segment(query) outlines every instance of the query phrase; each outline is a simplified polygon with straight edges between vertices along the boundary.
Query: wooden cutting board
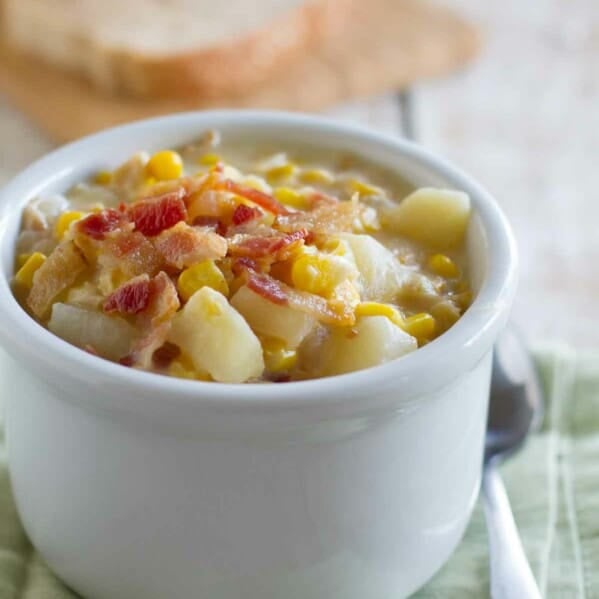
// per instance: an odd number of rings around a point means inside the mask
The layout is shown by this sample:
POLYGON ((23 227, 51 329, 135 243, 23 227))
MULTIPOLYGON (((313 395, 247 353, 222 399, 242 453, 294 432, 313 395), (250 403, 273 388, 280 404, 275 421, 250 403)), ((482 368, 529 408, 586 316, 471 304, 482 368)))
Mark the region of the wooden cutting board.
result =
POLYGON ((445 74, 462 66, 476 55, 480 43, 476 29, 449 10, 418 0, 356 0, 350 25, 340 34, 315 47, 300 60, 288 68, 285 74, 241 96, 227 96, 207 99, 197 98, 151 101, 126 98, 100 93, 81 77, 41 63, 0 44, 0 91, 56 141, 67 141, 112 125, 151 116, 194 109, 236 107, 269 108, 306 111, 318 111, 347 100, 365 97, 401 88, 420 80, 445 74))

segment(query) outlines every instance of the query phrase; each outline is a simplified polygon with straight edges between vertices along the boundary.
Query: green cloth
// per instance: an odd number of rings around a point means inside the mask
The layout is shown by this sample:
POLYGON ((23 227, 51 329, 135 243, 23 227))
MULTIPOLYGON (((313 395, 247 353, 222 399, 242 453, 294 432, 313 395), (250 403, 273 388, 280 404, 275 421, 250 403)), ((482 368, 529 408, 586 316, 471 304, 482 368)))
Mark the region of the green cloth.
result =
MULTIPOLYGON (((502 470, 517 523, 530 561, 544 597, 553 599, 599 598, 599 353, 582 353, 562 348, 550 348, 535 353, 546 392, 547 405, 544 426, 529 442, 523 451, 505 465, 502 470)), ((75 597, 52 574, 31 546, 19 522, 11 494, 3 448, 0 454, 0 599, 62 599, 75 597)), ((488 552, 483 512, 478 505, 464 539, 454 555, 429 584, 413 597, 419 599, 480 599, 488 596, 488 552)))

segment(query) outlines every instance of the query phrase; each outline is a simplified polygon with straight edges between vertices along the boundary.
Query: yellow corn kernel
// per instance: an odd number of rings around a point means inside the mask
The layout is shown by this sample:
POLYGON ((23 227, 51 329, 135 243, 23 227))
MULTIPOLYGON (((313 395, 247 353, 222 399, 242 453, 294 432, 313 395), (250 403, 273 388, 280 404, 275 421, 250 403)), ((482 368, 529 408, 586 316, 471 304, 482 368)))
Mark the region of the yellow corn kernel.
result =
POLYGON ((360 180, 356 179, 351 179, 348 184, 350 191, 353 193, 357 193, 363 196, 376 195, 382 195, 382 190, 378 187, 372 185, 360 180))
POLYGON ((282 165, 273 167, 266 172, 266 176, 269 181, 272 181, 286 179, 292 176, 298 168, 294 164, 290 163, 287 163, 282 165))
POLYGON ((294 367, 297 361, 297 351, 286 348, 283 342, 277 339, 272 338, 262 339, 263 354, 266 370, 273 373, 289 371, 294 367))
POLYGON ((104 170, 98 172, 95 176, 93 180, 95 184, 102 185, 107 185, 111 183, 113 179, 113 173, 109 171, 104 170))
POLYGON ((20 268, 25 264, 32 254, 30 253, 23 253, 18 255, 17 260, 17 266, 20 268))
POLYGON ((418 340, 419 344, 426 340, 430 340, 434 334, 436 329, 436 322, 434 317, 428 313, 417 313, 405 319, 402 327, 406 332, 414 337, 418 340))
POLYGON ((54 231, 55 237, 59 240, 63 238, 68 231, 72 223, 77 221, 87 215, 83 212, 75 211, 66 211, 61 214, 58 218, 55 225, 54 231))
POLYGON ((356 277, 358 273, 354 266, 348 261, 337 256, 325 253, 310 253, 310 248, 305 248, 294 261, 291 270, 291 279, 294 287, 327 298, 331 298, 341 284, 347 282, 351 283, 356 277))
POLYGON ((449 256, 442 254, 433 254, 428 260, 428 267, 436 274, 445 278, 457 278, 459 275, 459 270, 456 264, 449 256))
POLYGON ((309 203, 306 197, 296 190, 288 187, 277 187, 274 191, 274 196, 278 201, 287 206, 301 210, 305 210, 309 207, 309 203))
POLYGON ((455 283, 454 288, 454 292, 456 293, 460 293, 468 291, 471 291, 470 286, 467 280, 463 279, 460 279, 455 283))
POLYGON ((309 169, 302 171, 299 177, 301 181, 307 184, 316 184, 329 185, 334 183, 335 179, 333 175, 328 171, 323 169, 314 168, 316 169, 309 169))
POLYGON ((171 362, 168 371, 169 375, 179 378, 187 379, 191 380, 210 381, 211 377, 206 373, 201 373, 197 371, 191 361, 185 356, 180 356, 171 362))
POLYGON ((333 292, 336 283, 333 279, 330 264, 317 255, 304 254, 294 261, 291 272, 291 277, 294 287, 317 295, 328 296, 333 292))
POLYGON ((33 284, 33 278, 35 273, 42 265, 46 261, 46 256, 38 251, 29 256, 23 266, 19 269, 15 275, 16 282, 28 288, 31 288, 33 284))
POLYGON ((210 287, 228 297, 229 293, 229 288, 226 279, 221 271, 212 260, 207 260, 196 264, 182 271, 178 278, 177 285, 178 292, 184 301, 188 301, 194 293, 204 286, 210 287))
POLYGON ((198 160, 198 164, 206 166, 213 166, 219 163, 222 159, 218 154, 212 153, 206 153, 201 156, 198 160))
POLYGON ((467 290, 453 296, 453 298, 458 307, 463 311, 467 309, 470 305, 472 303, 473 297, 472 291, 467 290))
POLYGON ((356 317, 361 316, 385 316, 394 324, 403 328, 404 325, 404 321, 401 314, 398 309, 391 305, 377 302, 362 302, 356 306, 355 313, 356 317))
POLYGON ((176 179, 182 176, 183 170, 183 162, 181 156, 176 152, 169 150, 164 150, 156 153, 152 156, 146 165, 146 172, 149 176, 161 181, 176 179))
POLYGON ((347 243, 339 239, 332 238, 325 241, 322 247, 322 250, 333 255, 340 256, 345 256, 348 251, 347 243))

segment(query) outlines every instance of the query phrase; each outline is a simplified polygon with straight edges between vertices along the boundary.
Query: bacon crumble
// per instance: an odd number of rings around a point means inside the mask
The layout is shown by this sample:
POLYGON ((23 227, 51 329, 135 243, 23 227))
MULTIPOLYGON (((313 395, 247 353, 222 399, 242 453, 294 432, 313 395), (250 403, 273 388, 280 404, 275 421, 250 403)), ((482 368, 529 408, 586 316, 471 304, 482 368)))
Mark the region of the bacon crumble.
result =
POLYGON ((187 216, 187 211, 183 199, 186 195, 185 189, 181 188, 175 191, 167 193, 157 197, 142 199, 129 206, 126 213, 128 218, 135 224, 136 230, 147 236, 155 236, 178 223, 185 220, 187 216))
POLYGON ((233 225, 240 225, 252 220, 262 217, 262 212, 257 208, 248 206, 244 204, 239 204, 235 209, 232 216, 232 221, 233 225))
POLYGON ((265 210, 276 215, 283 215, 291 213, 287 208, 272 196, 256 189, 244 186, 229 179, 217 185, 217 189, 222 189, 236 194, 253 202, 265 210))
POLYGON ((173 227, 164 231, 154 239, 154 246, 161 254, 165 263, 169 266, 180 269, 190 266, 198 262, 209 259, 214 260, 224 257, 227 252, 227 241, 222 237, 210 229, 189 226, 183 222, 179 222, 173 227))
POLYGON ((143 311, 147 308, 150 297, 150 277, 146 274, 142 274, 128 281, 108 296, 103 305, 104 311, 108 313, 117 312, 129 315, 133 315, 143 311))
POLYGON ((99 212, 91 214, 76 223, 76 230, 81 233, 96 240, 103 240, 107 234, 119 228, 125 221, 123 214, 113 209, 105 209, 99 212))

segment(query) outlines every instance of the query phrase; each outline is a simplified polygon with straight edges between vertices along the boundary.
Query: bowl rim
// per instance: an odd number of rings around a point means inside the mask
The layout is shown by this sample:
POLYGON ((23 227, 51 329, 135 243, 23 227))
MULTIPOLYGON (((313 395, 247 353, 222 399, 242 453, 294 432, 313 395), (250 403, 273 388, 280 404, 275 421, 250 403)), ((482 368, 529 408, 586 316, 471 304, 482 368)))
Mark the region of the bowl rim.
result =
POLYGON ((506 217, 492 196, 469 176, 446 160, 413 142, 358 126, 308 114, 273 111, 220 110, 189 112, 143 120, 119 126, 88 136, 57 149, 38 160, 15 176, 0 192, 0 247, 4 247, 8 220, 20 217, 20 211, 11 211, 7 208, 10 197, 32 197, 58 173, 56 165, 68 168, 74 151, 81 152, 87 146, 105 143, 122 135, 133 135, 154 127, 158 135, 170 127, 189 125, 210 127, 210 121, 226 121, 233 124, 263 124, 267 127, 310 128, 320 133, 359 139, 366 144, 382 146, 420 164, 469 194, 476 211, 479 215, 488 240, 488 263, 485 279, 473 303, 455 325, 428 345, 399 359, 374 367, 337 376, 278 384, 237 384, 191 381, 128 368, 92 355, 62 340, 40 325, 23 310, 14 297, 4 271, 0 272, 0 320, 11 325, 0 327, 0 340, 7 351, 30 364, 42 365, 47 372, 60 371, 84 384, 102 384, 105 392, 120 395, 120 402, 147 406, 147 397, 160 398, 160 402, 208 405, 218 409, 239 408, 309 408, 326 404, 333 406, 368 402, 373 393, 400 394, 402 398, 424 395, 449 384, 461 373, 471 369, 489 351, 495 338, 506 321, 514 297, 517 278, 517 254, 515 241, 506 217))

